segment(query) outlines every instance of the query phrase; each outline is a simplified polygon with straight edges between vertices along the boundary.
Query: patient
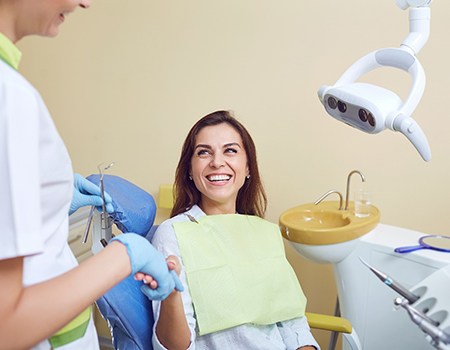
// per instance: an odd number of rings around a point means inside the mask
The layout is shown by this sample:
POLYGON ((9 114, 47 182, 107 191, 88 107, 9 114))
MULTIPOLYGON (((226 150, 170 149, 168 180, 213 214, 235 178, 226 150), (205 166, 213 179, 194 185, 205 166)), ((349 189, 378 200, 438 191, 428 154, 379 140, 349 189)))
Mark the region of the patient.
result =
MULTIPOLYGON (((153 245, 167 257, 169 266, 177 271, 185 288, 183 293, 175 291, 163 302, 152 302, 155 321, 152 343, 155 349, 234 349, 256 349, 260 350, 293 349, 313 350, 319 348, 310 331, 304 312, 306 300, 296 277, 285 257, 282 240, 277 226, 263 219, 266 208, 266 196, 260 179, 253 140, 245 128, 227 111, 217 111, 202 118, 192 127, 184 143, 175 176, 175 200, 170 219, 160 225, 152 241, 153 245)), ((137 279, 143 279, 152 286, 156 284, 151 277, 139 275, 137 279)))

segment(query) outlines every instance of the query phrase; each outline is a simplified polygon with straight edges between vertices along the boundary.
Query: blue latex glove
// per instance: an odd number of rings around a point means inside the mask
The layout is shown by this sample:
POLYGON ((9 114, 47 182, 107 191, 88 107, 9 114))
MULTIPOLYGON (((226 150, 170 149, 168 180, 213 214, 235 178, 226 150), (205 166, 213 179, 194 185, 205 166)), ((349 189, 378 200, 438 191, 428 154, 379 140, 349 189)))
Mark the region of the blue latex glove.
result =
MULTIPOLYGON (((101 192, 100 188, 82 176, 78 174, 74 174, 74 185, 73 196, 69 211, 69 215, 73 214, 78 208, 85 206, 96 206, 99 211, 102 211, 102 207, 103 201, 101 197, 101 192)), ((108 213, 114 212, 111 196, 105 192, 106 209, 108 213)))
POLYGON ((151 275, 158 285, 156 289, 152 289, 144 284, 141 288, 142 292, 151 300, 163 300, 172 293, 175 288, 178 291, 183 291, 184 288, 175 271, 169 271, 166 260, 162 254, 154 248, 146 238, 133 233, 125 233, 115 237, 110 241, 119 241, 126 246, 130 260, 132 269, 131 275, 140 272, 151 275))

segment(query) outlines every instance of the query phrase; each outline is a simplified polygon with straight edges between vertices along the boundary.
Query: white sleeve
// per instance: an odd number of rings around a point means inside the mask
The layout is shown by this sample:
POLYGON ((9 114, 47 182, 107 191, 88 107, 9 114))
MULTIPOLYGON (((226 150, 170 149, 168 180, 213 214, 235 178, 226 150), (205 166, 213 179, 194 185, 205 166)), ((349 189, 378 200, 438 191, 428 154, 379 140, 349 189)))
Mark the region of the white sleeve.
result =
POLYGON ((314 346, 318 350, 320 350, 320 347, 316 341, 311 333, 309 325, 306 316, 301 317, 290 320, 277 323, 278 328, 281 335, 286 346, 286 350, 295 350, 303 346, 314 346))
MULTIPOLYGON (((165 257, 172 255, 177 256, 181 264, 181 268, 180 279, 185 290, 181 293, 186 319, 190 330, 190 345, 188 350, 195 350, 195 334, 196 321, 194 317, 194 311, 191 297, 187 283, 185 269, 180 254, 180 252, 175 232, 172 225, 173 220, 168 220, 159 226, 152 240, 152 243, 157 250, 163 253, 165 257)), ((152 301, 153 312, 155 321, 154 323, 152 339, 152 345, 155 350, 164 350, 166 349, 160 342, 156 335, 156 326, 159 319, 161 301, 152 301)))
POLYGON ((36 97, 27 87, 16 83, 2 83, 0 87, 1 101, 0 112, 0 220, 2 227, 2 244, 0 248, 0 259, 36 254, 42 252, 45 238, 41 232, 41 202, 40 181, 39 144, 40 131, 39 122, 39 108, 36 97))

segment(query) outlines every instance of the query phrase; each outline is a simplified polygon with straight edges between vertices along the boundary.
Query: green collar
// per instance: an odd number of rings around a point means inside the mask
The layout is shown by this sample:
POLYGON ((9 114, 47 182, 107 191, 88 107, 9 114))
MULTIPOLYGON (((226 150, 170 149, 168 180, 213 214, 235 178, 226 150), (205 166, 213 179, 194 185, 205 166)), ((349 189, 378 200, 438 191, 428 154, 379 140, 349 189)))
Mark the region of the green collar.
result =
POLYGON ((22 54, 19 49, 15 46, 11 40, 4 35, 5 34, 0 33, 0 58, 2 59, 12 67, 17 70, 22 56, 22 54))

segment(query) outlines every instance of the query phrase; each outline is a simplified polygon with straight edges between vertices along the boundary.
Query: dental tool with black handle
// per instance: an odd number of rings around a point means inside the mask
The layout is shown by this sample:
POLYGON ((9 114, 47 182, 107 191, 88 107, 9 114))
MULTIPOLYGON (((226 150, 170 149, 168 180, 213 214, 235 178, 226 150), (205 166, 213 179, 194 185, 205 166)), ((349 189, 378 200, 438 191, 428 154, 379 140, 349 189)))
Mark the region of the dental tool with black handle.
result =
POLYGON ((411 292, 405 287, 384 273, 378 270, 371 266, 360 257, 359 258, 362 263, 368 267, 381 281, 389 287, 394 290, 403 297, 411 304, 415 303, 419 298, 420 297, 411 292))

